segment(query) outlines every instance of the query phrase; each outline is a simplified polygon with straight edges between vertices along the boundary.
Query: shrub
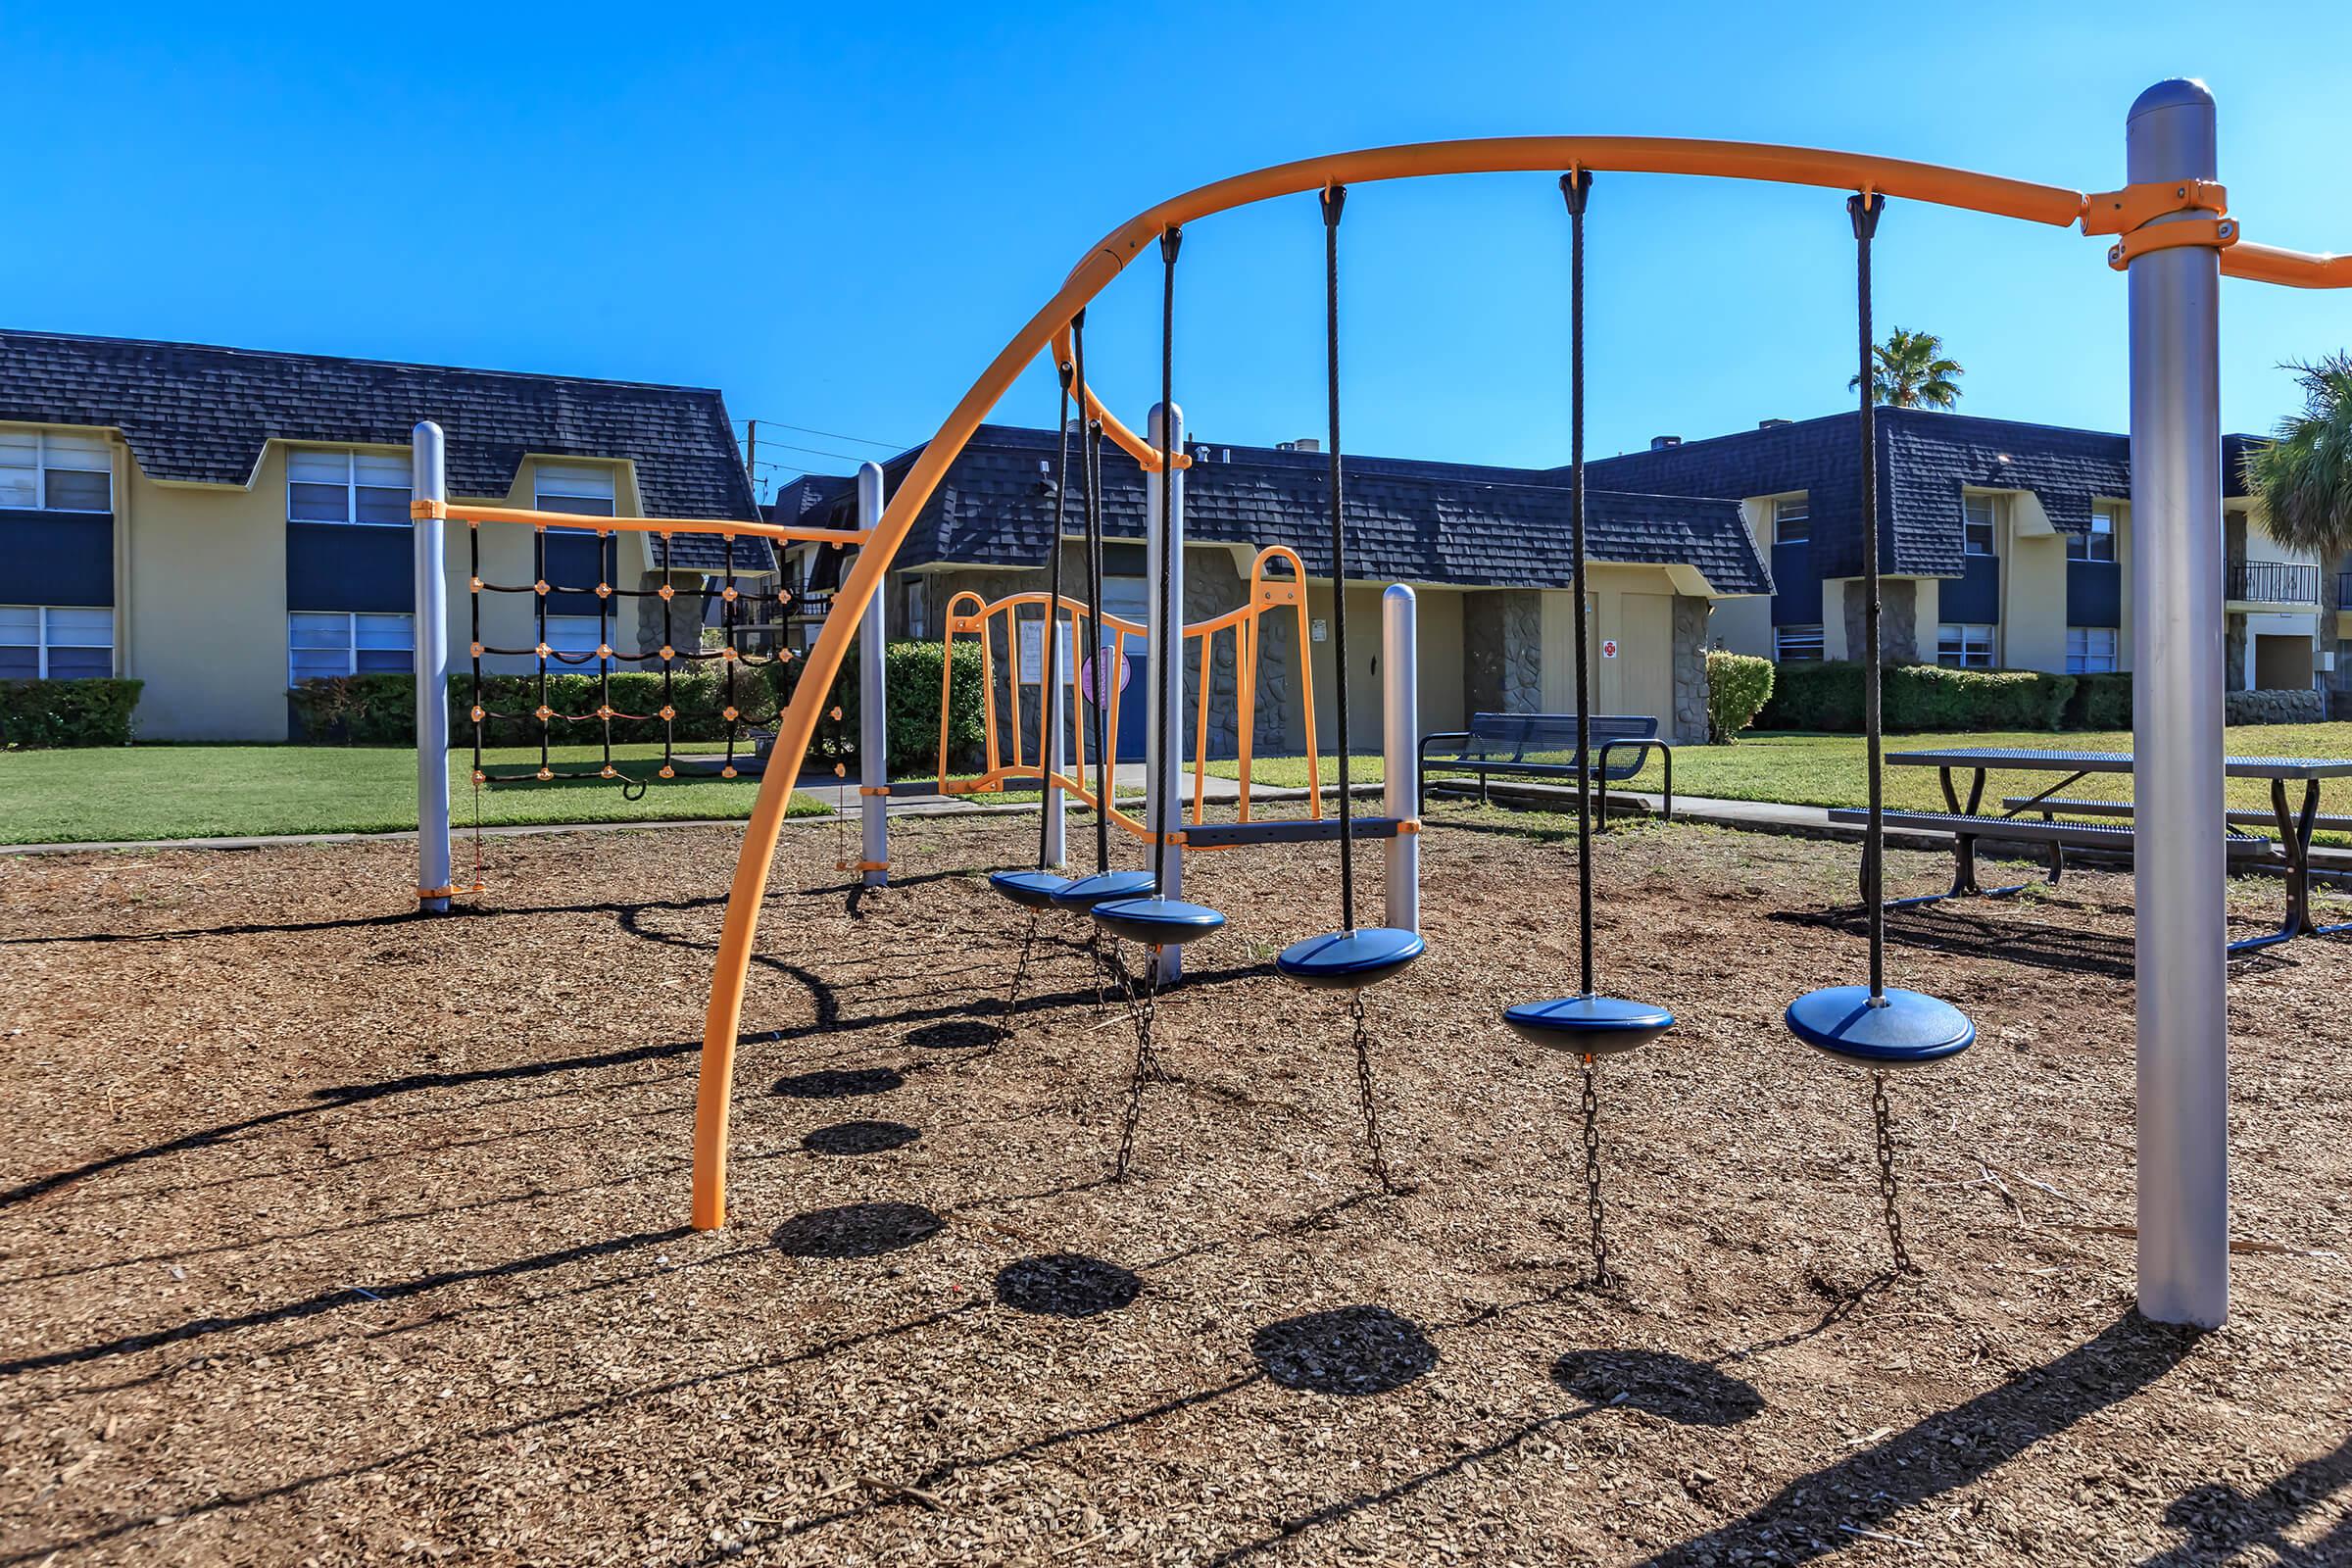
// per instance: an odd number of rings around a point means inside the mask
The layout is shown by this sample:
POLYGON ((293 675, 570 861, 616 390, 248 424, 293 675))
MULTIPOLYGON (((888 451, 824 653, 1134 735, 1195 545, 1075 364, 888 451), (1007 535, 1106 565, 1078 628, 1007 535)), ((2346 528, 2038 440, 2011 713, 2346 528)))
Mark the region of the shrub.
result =
POLYGON ((62 748, 128 745, 132 737, 133 715, 143 684, 141 680, 109 678, 0 681, 0 744, 16 748, 62 748))
MULTIPOLYGON (((297 740, 351 745, 413 745, 415 734, 415 680, 409 673, 376 673, 303 681, 288 690, 297 740)), ((453 703, 462 705, 466 699, 453 687, 453 703)), ((469 726, 462 731, 470 738, 469 726)))
POLYGON ((1707 652, 1709 743, 1729 744, 1740 730, 1749 727, 1772 695, 1775 666, 1771 661, 1718 649, 1707 652))
POLYGON ((2131 728, 2132 721, 2132 676, 2128 672, 2105 672, 2079 676, 2076 692, 2067 709, 2064 726, 2070 729, 2118 730, 2131 728))
MULTIPOLYGON (((1883 675, 1882 704, 1885 728, 1898 732, 2039 729, 2059 729, 2080 677, 2034 671, 1951 669, 1924 664, 1886 667, 1883 675)), ((1782 664, 1761 721, 1771 728, 1853 732, 1862 729, 1863 669, 1856 662, 1782 664)))
MULTIPOLYGON (((944 644, 933 640, 886 643, 884 663, 889 709, 885 725, 891 777, 917 777, 937 771, 939 757, 939 697, 944 644)), ((948 742, 950 767, 959 770, 978 765, 984 746, 980 652, 977 640, 963 639, 955 646, 955 679, 951 688, 948 742)), ((810 760, 856 765, 860 720, 859 650, 854 642, 829 693, 812 737, 810 760), (837 721, 829 715, 838 707, 842 716, 837 721)), ((796 690, 803 660, 766 666, 773 690, 785 700, 796 690)))

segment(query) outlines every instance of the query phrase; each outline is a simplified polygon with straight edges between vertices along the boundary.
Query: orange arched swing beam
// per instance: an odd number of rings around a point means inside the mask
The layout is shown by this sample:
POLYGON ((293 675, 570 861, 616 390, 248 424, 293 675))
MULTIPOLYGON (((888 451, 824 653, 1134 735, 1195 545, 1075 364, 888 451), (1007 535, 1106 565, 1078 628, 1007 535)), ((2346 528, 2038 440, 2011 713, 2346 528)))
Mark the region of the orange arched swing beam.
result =
MULTIPOLYGON (((2085 192, 1902 160, 1772 144, 1654 137, 1525 136, 1412 144, 1348 152, 1283 164, 1205 185, 1148 209, 1091 247, 1056 291, 995 357, 948 416, 907 472, 838 591, 808 660, 810 667, 779 717, 772 757, 803 758, 824 699, 864 610, 910 526, 979 424, 1034 358, 1050 350, 1060 363, 1068 321, 1164 230, 1241 206, 1342 184, 1458 173, 1599 172, 1720 177, 1875 193, 2061 227, 2103 216, 2085 192)), ((731 1078, 744 990, 769 869, 797 769, 772 765, 766 771, 739 854, 712 976, 698 1087, 692 1223, 703 1230, 723 1225, 731 1078)), ((2225 274, 2300 287, 2352 287, 2352 258, 2308 255, 2238 241, 2219 249, 2225 274)), ((1084 408, 1147 469, 1158 466, 1155 448, 1111 416, 1090 389, 1081 389, 1084 408)))
MULTIPOLYGON (((1051 594, 1024 590, 990 602, 968 589, 954 595, 946 609, 940 715, 937 786, 943 795, 998 793, 1007 780, 1044 780, 1044 760, 1025 756, 1020 671, 1008 670, 1011 760, 1007 762, 997 720, 994 621, 1005 619, 1005 647, 1017 649, 1020 611, 1049 605, 1051 594), (979 638, 985 766, 978 775, 957 780, 949 777, 949 739, 954 639, 960 634, 979 638)), ((1196 705, 1191 819, 1203 822, 1214 638, 1228 631, 1234 635, 1240 820, 1250 821, 1257 666, 1263 644, 1258 623, 1265 614, 1290 609, 1299 649, 1310 643, 1304 565, 1295 551, 1280 545, 1262 548, 1251 563, 1243 605, 1183 628, 1186 643, 1198 642, 1201 699, 1196 705), (1286 567, 1284 575, 1269 575, 1272 564, 1286 567)), ((1127 638, 1148 636, 1147 625, 1104 612, 1100 632, 1082 637, 1077 628, 1096 619, 1093 608, 1065 594, 1061 602, 1072 628, 1073 647, 1100 647, 1106 632, 1112 667, 1123 667, 1127 638)), ((1301 668, 1300 695, 1307 762, 1309 817, 1322 816, 1311 661, 1301 668)), ((1098 807, 1097 792, 1089 785, 1086 725, 1076 725, 1073 768, 1054 775, 1056 785, 1086 807, 1098 807)), ((1148 824, 1120 808, 1115 799, 1107 807, 1111 821, 1148 844, 1153 836, 1148 824)), ((1116 737, 1122 690, 1112 684, 1104 713, 1105 729, 1116 737)), ((1070 712, 1077 712, 1083 698, 1074 669, 1063 677, 1070 712)), ((1245 846, 1202 846, 1204 852, 1245 846)))

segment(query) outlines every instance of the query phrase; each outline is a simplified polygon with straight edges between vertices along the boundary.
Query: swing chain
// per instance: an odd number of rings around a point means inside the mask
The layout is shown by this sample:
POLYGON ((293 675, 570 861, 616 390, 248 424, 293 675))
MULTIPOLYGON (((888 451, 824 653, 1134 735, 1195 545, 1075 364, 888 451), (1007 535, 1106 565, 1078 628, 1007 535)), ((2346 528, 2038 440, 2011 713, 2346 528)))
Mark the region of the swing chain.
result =
POLYGON ((1039 912, 1031 909, 1023 938, 1019 956, 1001 1011, 997 1043, 1011 1035, 1013 1017, 1019 1005, 1039 928, 1039 912))
POLYGON ((1123 960, 1114 956, 1112 966, 1122 988, 1137 1040, 1112 1180, 1124 1180, 1131 1166, 1135 1139, 1140 1120, 1143 1091, 1148 1078, 1166 1075, 1159 1069, 1153 1036, 1156 1006, 1156 963, 1147 964, 1140 992, 1123 960))
POLYGON ((1601 1181, 1601 1147, 1598 1120, 1597 1062, 1589 1055, 1584 1062, 1581 1103, 1585 1159, 1585 1172, 1593 1271, 1592 1284, 1605 1290, 1619 1282, 1609 1263, 1609 1251, 1604 1229, 1604 1213, 1601 1181))
POLYGON ((1873 1073, 1872 1104, 1875 1124, 1879 1179, 1885 1223, 1896 1270, 1902 1273, 1919 1272, 1905 1247, 1897 1200, 1898 1194, 1895 1164, 1896 1149, 1892 1132, 1890 1106, 1886 1091, 1887 1073, 1882 1070, 1873 1073))
POLYGON ((1372 1042, 1361 992, 1349 994, 1348 1010, 1352 1025, 1352 1043, 1355 1054, 1360 1104, 1368 1150, 1368 1166, 1386 1194, 1396 1195, 1403 1191, 1393 1178, 1387 1161, 1375 1091, 1371 1058, 1372 1042))

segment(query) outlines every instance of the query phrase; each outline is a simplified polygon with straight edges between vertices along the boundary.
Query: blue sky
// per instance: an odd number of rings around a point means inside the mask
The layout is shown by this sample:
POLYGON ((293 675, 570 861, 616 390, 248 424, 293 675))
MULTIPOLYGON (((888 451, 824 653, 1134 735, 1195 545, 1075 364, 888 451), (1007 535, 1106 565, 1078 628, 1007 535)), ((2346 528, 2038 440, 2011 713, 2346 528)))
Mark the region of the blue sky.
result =
MULTIPOLYGON (((2210 4, 1849 6, 1427 4, 1234 5, 1203 0, 1182 7, 1007 6, 461 9, 8 7, 0 15, 11 236, 0 248, 0 324, 721 386, 734 413, 835 433, 762 430, 767 456, 825 471, 924 436, 1094 239, 1160 197, 1253 166, 1361 145, 1474 135, 1592 132, 1736 137, 1876 151, 2097 190, 2121 182, 2123 111, 2150 80, 2198 74, 2222 100, 2224 177, 2249 237, 2309 250, 2352 249, 2352 103, 2342 92, 2352 8, 2322 2, 2221 15, 2210 4)), ((1604 174, 1591 218, 1592 447, 1596 454, 1840 408, 1850 368, 1850 240, 1837 193, 1604 174)), ((1549 177, 1518 175, 1359 186, 1345 229, 1351 450, 1543 465, 1565 460, 1565 220, 1549 177)), ((1967 412, 2121 429, 2126 413, 2122 281, 2079 234, 1901 205, 1881 228, 1879 321, 1938 331, 1967 367, 1967 412)), ((1195 224, 1180 269, 1179 398, 1205 438, 1256 443, 1320 432, 1320 227, 1305 196, 1195 224)), ((2278 362, 2352 345, 2352 298, 2226 284, 2224 416, 2234 428, 2266 428, 2293 400, 2278 362)), ((1095 381, 1134 423, 1156 391, 1156 267, 1133 268, 1090 315, 1095 381)), ((1053 384, 1040 368, 996 413, 1011 422, 1049 423, 1053 384)))

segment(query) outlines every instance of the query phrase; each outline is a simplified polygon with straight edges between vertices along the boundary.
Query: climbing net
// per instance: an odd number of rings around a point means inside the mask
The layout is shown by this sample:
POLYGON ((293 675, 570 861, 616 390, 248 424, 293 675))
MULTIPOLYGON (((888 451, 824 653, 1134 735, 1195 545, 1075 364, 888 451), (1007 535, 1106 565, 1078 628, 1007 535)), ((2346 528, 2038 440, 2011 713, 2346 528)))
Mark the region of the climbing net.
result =
POLYGON ((783 641, 791 602, 765 543, 820 543, 843 549, 864 541, 860 531, 741 521, 592 516, 506 508, 460 506, 421 497, 412 506, 413 516, 463 523, 466 527, 469 680, 465 721, 471 725, 470 778, 475 800, 475 892, 482 892, 480 792, 501 786, 601 780, 618 783, 627 799, 638 800, 652 781, 699 776, 734 779, 757 758, 762 762, 782 686, 766 672, 796 658, 783 641), (483 527, 488 524, 527 525, 532 531, 530 581, 492 581, 484 575, 483 527), (495 643, 485 626, 485 596, 529 597, 529 643, 495 643), (523 727, 536 740, 537 764, 515 772, 494 772, 486 758, 494 725, 523 727), (595 604, 596 646, 559 648, 551 633, 551 605, 595 604), (659 762, 650 775, 614 757, 616 724, 661 744, 659 762), (550 580, 552 575, 585 575, 582 561, 551 561, 550 536, 594 538, 594 583, 550 580), (619 539, 629 533, 650 535, 648 586, 624 587, 619 539), (661 675, 658 687, 617 703, 613 685, 617 671, 661 675), (715 571, 702 551, 693 562, 678 561, 677 540, 716 536, 720 544, 715 571), (714 771, 679 755, 680 740, 724 743, 714 771), (551 684, 551 677, 594 673, 593 698, 551 684), (485 669, 489 659, 530 660, 506 688, 509 672, 485 669), (718 671, 715 693, 685 682, 693 672, 710 665, 718 671), (594 760, 566 764, 558 750, 594 744, 594 760), (642 637, 622 634, 622 614, 634 607, 642 637), (617 645, 641 641, 649 646, 632 654, 617 645), (698 579, 680 586, 677 573, 698 579))

